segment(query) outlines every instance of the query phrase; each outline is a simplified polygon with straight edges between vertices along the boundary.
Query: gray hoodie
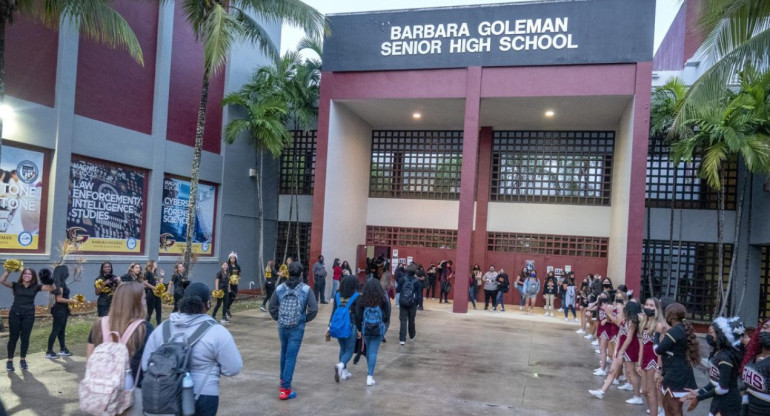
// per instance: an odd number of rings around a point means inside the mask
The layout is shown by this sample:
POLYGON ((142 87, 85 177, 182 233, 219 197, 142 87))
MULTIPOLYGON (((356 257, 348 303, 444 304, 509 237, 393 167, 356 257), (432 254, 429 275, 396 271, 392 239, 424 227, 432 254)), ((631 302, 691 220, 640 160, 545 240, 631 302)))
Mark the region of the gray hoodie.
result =
MULTIPOLYGON (((241 356, 232 336, 227 329, 218 324, 214 324, 193 347, 190 368, 190 372, 193 379, 195 393, 204 395, 219 396, 219 375, 230 376, 237 375, 241 370, 243 365, 241 356), (211 372, 206 381, 206 386, 202 385, 207 372, 211 372)), ((168 320, 164 322, 152 333, 147 341, 142 358, 142 369, 146 372, 150 355, 163 344, 163 325, 172 324, 171 331, 172 336, 181 331, 185 337, 191 336, 202 322, 209 320, 216 322, 213 318, 206 314, 184 314, 176 312, 171 314, 168 320)))

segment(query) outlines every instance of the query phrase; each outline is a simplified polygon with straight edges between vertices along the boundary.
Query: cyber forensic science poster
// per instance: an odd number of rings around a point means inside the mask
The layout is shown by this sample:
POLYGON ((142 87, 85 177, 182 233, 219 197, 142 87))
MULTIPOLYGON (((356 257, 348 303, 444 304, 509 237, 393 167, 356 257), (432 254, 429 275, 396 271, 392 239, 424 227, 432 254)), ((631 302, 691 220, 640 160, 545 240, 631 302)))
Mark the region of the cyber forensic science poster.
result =
POLYGON ((80 252, 93 253, 140 254, 142 250, 147 180, 148 176, 147 170, 84 157, 73 155, 70 172, 67 230, 67 238, 77 244, 80 252))
POLYGON ((0 164, 0 252, 31 252, 40 251, 44 248, 45 224, 45 214, 47 203, 48 152, 27 148, 15 147, 4 142, 0 164))
MULTIPOLYGON (((163 193, 160 244, 160 254, 177 255, 183 253, 186 241, 187 223, 187 215, 190 197, 190 180, 171 177, 165 177, 163 187, 163 193)), ((214 224, 217 195, 217 187, 212 184, 199 182, 198 186, 194 228, 192 235, 192 251, 197 254, 207 256, 213 255, 213 247, 215 223, 214 224)))

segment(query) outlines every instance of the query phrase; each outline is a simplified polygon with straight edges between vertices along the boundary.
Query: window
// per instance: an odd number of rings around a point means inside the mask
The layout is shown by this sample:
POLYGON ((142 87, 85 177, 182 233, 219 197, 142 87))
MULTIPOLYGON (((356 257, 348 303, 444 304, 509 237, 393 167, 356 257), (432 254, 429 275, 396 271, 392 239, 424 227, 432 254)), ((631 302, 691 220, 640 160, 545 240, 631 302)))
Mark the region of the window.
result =
POLYGON ((762 246, 761 251, 762 258, 761 269, 759 303, 759 309, 760 319, 763 323, 766 319, 770 319, 770 246, 762 246))
MULTIPOLYGON (((698 176, 701 161, 700 157, 696 157, 692 162, 675 165, 670 157, 670 150, 663 137, 651 137, 649 143, 647 162, 646 191, 646 206, 657 208, 672 208, 693 209, 718 209, 718 195, 717 191, 708 186, 705 181, 698 176)), ((737 159, 733 158, 725 163, 725 208, 731 210, 735 210, 737 174, 737 159)))
POLYGON ((582 132, 534 131, 500 131, 494 133, 493 140, 490 199, 494 201, 509 202, 554 203, 588 205, 609 205, 615 132, 582 132))
POLYGON ((316 131, 298 131, 296 130, 292 132, 293 136, 293 142, 291 147, 284 150, 281 155, 280 168, 280 188, 279 192, 283 194, 312 195, 314 184, 316 149, 316 131))
POLYGON ((411 247, 422 247, 448 249, 455 249, 457 246, 457 231, 445 229, 413 228, 380 226, 367 226, 366 245, 373 245, 411 247))
MULTIPOLYGON (((685 305, 689 318, 702 321, 711 321, 715 316, 715 310, 718 306, 719 298, 718 245, 714 243, 682 242, 674 241, 673 246, 663 240, 645 240, 643 248, 642 289, 643 298, 650 296, 650 285, 652 285, 652 295, 656 297, 674 297, 676 301, 685 305)), ((727 283, 732 253, 732 244, 724 244, 723 285, 727 283)))
POLYGON ((311 229, 311 223, 297 222, 279 221, 277 228, 276 259, 283 260, 284 256, 292 257, 295 261, 299 258, 302 263, 306 265, 309 256, 311 229), (287 244, 287 230, 289 230, 288 239, 288 247, 287 244))
POLYGON ((401 198, 455 200, 459 199, 463 135, 462 131, 372 131, 372 151, 369 196, 383 198, 401 198))
POLYGON ((488 242, 488 251, 499 252, 507 252, 529 254, 557 255, 579 257, 607 257, 608 245, 608 238, 602 237, 573 236, 538 234, 495 232, 489 232, 487 236, 488 242))

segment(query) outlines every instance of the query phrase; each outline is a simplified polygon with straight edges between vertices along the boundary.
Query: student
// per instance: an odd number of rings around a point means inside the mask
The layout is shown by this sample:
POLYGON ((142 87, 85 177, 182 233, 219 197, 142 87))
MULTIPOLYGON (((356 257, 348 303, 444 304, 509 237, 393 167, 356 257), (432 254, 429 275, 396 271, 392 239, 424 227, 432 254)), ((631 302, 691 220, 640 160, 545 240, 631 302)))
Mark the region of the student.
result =
POLYGON ((389 324, 391 312, 391 307, 387 296, 379 284, 375 279, 371 279, 366 282, 363 289, 362 294, 356 302, 356 326, 358 330, 357 336, 363 339, 366 347, 367 371, 367 377, 366 386, 374 386, 376 383, 373 377, 380 343, 384 336, 385 331, 385 327, 389 324))
POLYGON ((325 286, 327 274, 324 264, 324 257, 319 254, 318 259, 312 266, 312 271, 314 278, 314 287, 313 292, 317 303, 327 304, 325 296, 325 286))
MULTIPOLYGON (((326 333, 328 339, 334 314, 338 307, 348 307, 351 325, 351 331, 348 337, 343 337, 337 338, 340 347, 339 354, 339 360, 334 369, 334 378, 337 383, 341 380, 346 380, 352 376, 347 369, 347 365, 354 353, 356 341, 357 327, 356 309, 353 303, 349 307, 348 302, 356 302, 357 296, 356 297, 358 283, 356 278, 350 275, 346 275, 341 281, 340 289, 332 300, 332 311, 330 315, 329 326, 326 333)), ((347 269, 343 272, 347 273, 347 269)))
POLYGON ((559 286, 556 278, 553 272, 551 271, 547 273, 547 276, 543 284, 543 295, 545 302, 544 308, 545 312, 545 316, 549 316, 553 317, 554 301, 557 295, 559 290, 559 286))
POLYGON ((265 293, 262 305, 259 309, 263 312, 267 312, 266 306, 275 289, 278 274, 275 269, 275 262, 271 259, 267 264, 265 271, 265 280, 264 287, 265 293))
POLYGON ((757 330, 751 338, 746 347, 746 352, 742 364, 741 372, 743 381, 747 388, 747 397, 744 415, 753 416, 762 416, 770 414, 770 401, 766 400, 770 395, 770 319, 766 319, 757 330))
POLYGON ((113 293, 119 284, 119 280, 113 273, 113 268, 110 262, 105 262, 101 264, 99 276, 95 279, 94 288, 95 286, 95 295, 98 296, 97 303, 97 313, 99 317, 107 316, 110 308, 113 293))
POLYGON ((154 291, 157 284, 162 283, 165 275, 163 270, 160 271, 160 278, 156 277, 157 265, 154 260, 149 260, 146 264, 143 282, 145 288, 145 292, 147 311, 147 321, 150 322, 154 311, 156 319, 156 325, 160 325, 162 318, 162 299, 154 294, 154 291))
POLYGON ((496 311, 497 293, 497 289, 498 285, 497 280, 497 273, 495 269, 494 265, 490 265, 488 272, 486 272, 482 278, 484 285, 485 301, 485 305, 484 310, 488 310, 490 301, 491 300, 493 308, 492 311, 496 311))
POLYGON ((342 276, 342 270, 341 263, 339 258, 335 258, 333 262, 333 274, 332 285, 331 298, 334 299, 338 290, 342 276))
POLYGON ((437 268, 434 261, 432 262, 429 267, 426 273, 427 277, 427 286, 425 292, 425 297, 429 297, 435 300, 435 296, 437 283, 437 268))
POLYGON ((230 308, 237 296, 239 279, 242 274, 242 270, 238 263, 238 254, 232 251, 228 256, 228 290, 225 291, 225 313, 227 317, 227 323, 230 323, 231 315, 230 308))
POLYGON ((184 291, 189 283, 184 264, 180 262, 175 265, 173 274, 169 285, 166 292, 173 293, 174 303, 174 307, 172 312, 178 312, 178 303, 184 296, 184 291))
POLYGON ((54 268, 53 274, 54 284, 57 288, 50 293, 55 296, 55 301, 50 310, 53 320, 52 329, 48 339, 47 350, 44 358, 55 359, 60 356, 71 356, 72 354, 66 347, 66 329, 68 318, 70 314, 69 305, 77 303, 76 299, 70 299, 70 290, 67 284, 66 279, 70 276, 66 265, 59 265, 54 268), (57 338, 59 342, 60 350, 58 354, 53 351, 53 345, 57 338))
POLYGON ((689 390, 687 394, 679 400, 683 402, 689 402, 688 412, 695 409, 699 402, 711 398, 710 415, 738 415, 741 410, 742 395, 738 383, 740 376, 740 365, 743 359, 743 347, 741 341, 745 334, 745 327, 738 317, 729 318, 717 317, 709 327, 706 341, 713 349, 712 355, 709 361, 710 365, 709 374, 710 381, 707 385, 695 391, 689 390))
POLYGON ((417 308, 416 297, 416 291, 419 287, 417 283, 415 275, 417 270, 416 266, 413 264, 406 268, 406 272, 398 282, 396 290, 399 295, 399 315, 400 327, 399 338, 401 347, 406 344, 407 328, 410 342, 415 340, 416 334, 416 328, 415 321, 417 308), (410 299, 407 293, 410 289, 409 285, 411 285, 412 296, 410 299))
POLYGON ((451 282, 454 277, 453 268, 453 264, 451 260, 445 262, 440 275, 440 288, 439 299, 442 304, 442 298, 444 303, 449 304, 451 303, 448 300, 448 295, 451 290, 451 282))
POLYGON ((661 391, 657 386, 654 379, 655 374, 658 369, 658 358, 654 351, 653 338, 656 328, 658 324, 665 325, 664 317, 660 302, 657 298, 648 298, 645 302, 642 310, 643 314, 639 327, 639 334, 641 345, 641 352, 637 366, 637 370, 640 374, 642 379, 642 390, 648 405, 648 410, 651 415, 660 415, 664 413, 662 405, 662 395, 661 391))
POLYGON ((532 315, 532 310, 536 303, 537 296, 540 291, 540 281, 538 280, 536 272, 532 271, 529 276, 525 282, 524 287, 524 291, 526 299, 526 315, 532 315))
POLYGON ((523 310, 526 302, 526 298, 524 288, 526 281, 529 278, 530 272, 528 268, 524 267, 519 274, 515 283, 516 288, 520 295, 520 304, 519 311, 523 310))
POLYGON ((129 282, 141 282, 142 278, 141 271, 141 266, 137 263, 131 263, 127 271, 124 275, 120 277, 121 284, 129 282))
POLYGON ((416 279, 415 286, 416 292, 415 294, 417 302, 417 310, 424 310, 423 305, 423 288, 427 279, 425 271, 421 265, 417 265, 418 268, 416 274, 416 279))
POLYGON ((495 308, 500 305, 500 312, 505 312, 504 303, 504 294, 509 291, 510 284, 508 275, 504 271, 502 267, 496 277, 497 289, 496 301, 495 308))
MULTIPOLYGON (((581 320, 580 322, 581 326, 579 330, 576 331, 576 333, 581 334, 586 334, 587 330, 587 326, 590 322, 589 323, 588 315, 586 310, 589 304, 589 298, 590 292, 588 275, 581 282, 580 286, 577 292, 576 302, 578 306, 578 311, 580 311, 581 320)), ((590 333, 586 338, 591 339, 590 333)))
POLYGON ((575 306, 576 300, 576 292, 575 288, 574 275, 569 274, 562 282, 560 289, 560 293, 561 303, 565 318, 565 321, 569 321, 568 312, 571 310, 573 317, 573 322, 577 323, 575 306))
POLYGON ((296 392, 292 391, 291 386, 297 358, 304 334, 305 324, 313 320, 317 314, 318 307, 314 296, 309 296, 310 292, 309 286, 301 281, 302 267, 299 262, 292 262, 288 268, 289 278, 287 282, 278 286, 270 301, 269 311, 272 318, 278 322, 278 333, 281 344, 280 361, 280 375, 281 385, 279 399, 284 400, 296 398, 296 392), (298 317, 283 315, 280 308, 282 302, 290 303, 286 296, 292 296, 292 304, 296 300, 300 311, 298 317))
POLYGON ((482 277, 482 273, 478 264, 475 264, 472 269, 469 277, 469 281, 468 285, 469 289, 469 300, 472 304, 473 310, 477 309, 476 304, 476 293, 481 281, 482 277))
POLYGON ((16 282, 8 283, 7 279, 10 273, 7 269, 0 278, 0 284, 11 289, 13 293, 13 302, 9 314, 9 336, 7 346, 7 362, 6 367, 7 371, 14 371, 13 360, 17 342, 21 337, 20 367, 24 370, 28 369, 26 358, 31 333, 35 318, 35 297, 39 291, 54 291, 56 287, 51 277, 51 272, 47 269, 42 269, 40 275, 40 285, 38 281, 37 276, 33 268, 24 268, 16 282))
POLYGON ((661 386, 663 393, 663 403, 666 416, 683 416, 682 404, 679 400, 687 394, 687 390, 697 388, 694 376, 693 367, 700 363, 700 348, 694 329, 691 324, 685 322, 686 310, 681 303, 672 303, 665 308, 665 318, 666 324, 658 324, 653 340, 655 353, 662 358, 662 367, 656 374, 656 382, 661 386))
POLYGON ((603 377, 607 375, 606 368, 607 351, 608 351, 610 339, 612 338, 609 319, 607 312, 608 308, 605 308, 606 305, 612 305, 609 295, 602 291, 598 296, 595 304, 590 306, 589 309, 596 312, 596 336, 598 340, 598 345, 600 353, 600 366, 594 370, 594 375, 603 377))
POLYGON ((215 280, 215 290, 222 290, 225 295, 221 298, 217 298, 216 304, 212 313, 212 317, 216 320, 216 315, 222 306, 221 324, 225 324, 229 323, 227 316, 227 301, 229 281, 228 268, 228 262, 222 262, 220 265, 220 269, 217 273, 215 280))
MULTIPOLYGON (((211 306, 210 299, 211 290, 203 283, 197 282, 189 285, 185 290, 179 302, 179 312, 174 313, 155 330, 151 333, 142 356, 142 369, 146 372, 152 353, 163 345, 166 325, 171 335, 181 333, 185 340, 193 335, 202 323, 213 320, 213 324, 192 347, 189 371, 193 380, 194 394, 199 395, 195 403, 195 416, 214 416, 217 412, 219 400, 219 388, 220 376, 235 376, 242 370, 242 358, 231 334, 224 326, 217 325, 215 320, 207 314, 211 306)), ((147 392, 142 392, 145 398, 147 392)))

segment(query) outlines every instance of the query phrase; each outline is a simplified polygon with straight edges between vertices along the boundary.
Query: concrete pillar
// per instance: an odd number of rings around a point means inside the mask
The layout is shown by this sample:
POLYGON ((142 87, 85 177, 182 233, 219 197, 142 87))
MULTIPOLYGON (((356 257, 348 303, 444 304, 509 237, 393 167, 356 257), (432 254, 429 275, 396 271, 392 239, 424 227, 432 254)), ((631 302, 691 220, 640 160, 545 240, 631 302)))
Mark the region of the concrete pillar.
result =
POLYGON ((488 209, 490 189, 491 161, 493 132, 491 127, 482 127, 479 136, 477 180, 476 191, 476 209, 475 224, 473 238, 473 255, 471 259, 472 264, 478 263, 483 271, 488 266, 486 258, 487 250, 487 231, 488 209))

